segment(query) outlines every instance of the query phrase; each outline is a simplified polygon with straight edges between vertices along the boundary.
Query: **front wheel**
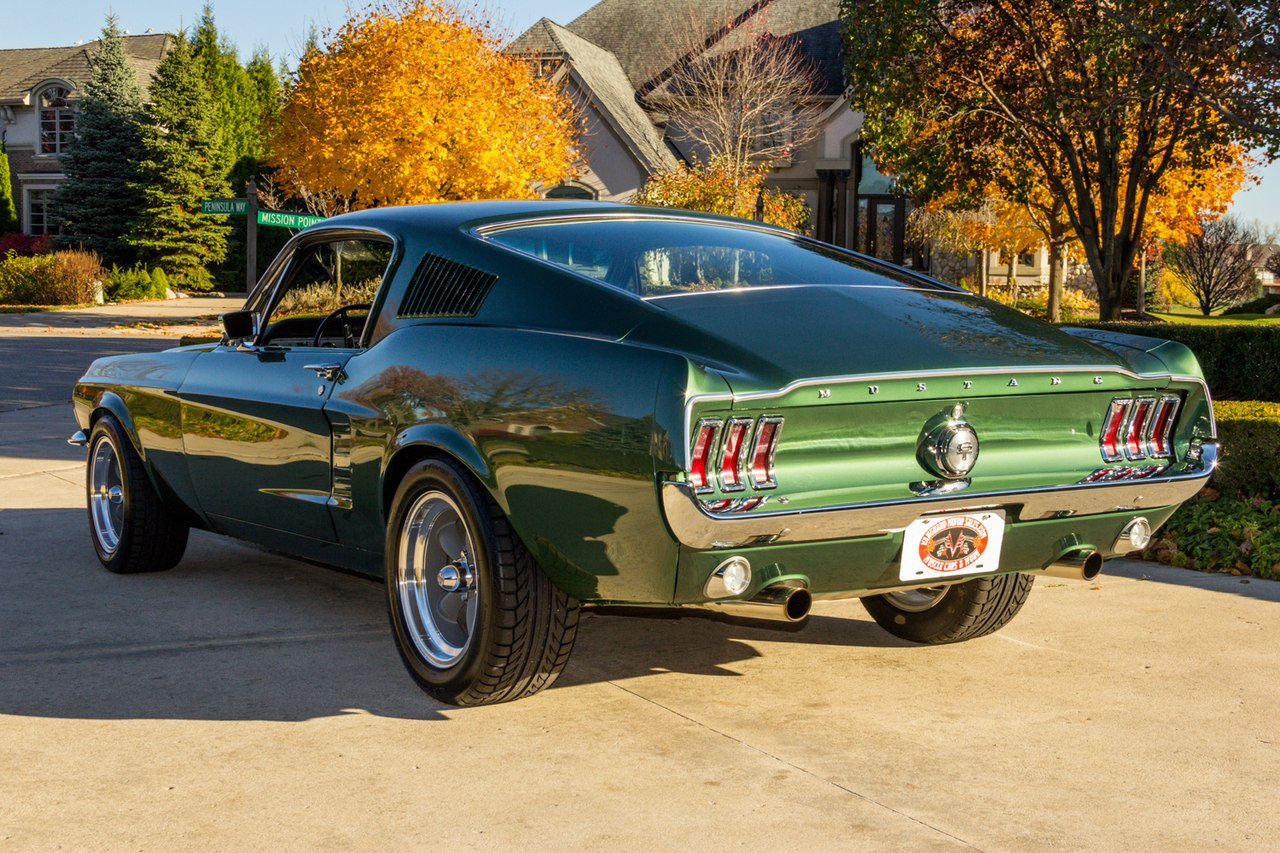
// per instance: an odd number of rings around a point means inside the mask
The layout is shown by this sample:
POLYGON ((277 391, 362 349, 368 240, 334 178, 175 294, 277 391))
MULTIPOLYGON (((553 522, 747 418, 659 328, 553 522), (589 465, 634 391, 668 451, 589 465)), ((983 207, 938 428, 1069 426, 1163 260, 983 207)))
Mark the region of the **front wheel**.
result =
POLYGON ((416 464, 401 482, 392 505, 386 540, 386 583, 390 621, 402 661, 419 685, 435 698, 457 705, 489 704, 526 697, 547 688, 565 667, 576 635, 578 603, 555 587, 533 561, 497 506, 464 471, 448 461, 432 459, 416 464))
POLYGON ((182 558, 188 539, 189 527, 162 499, 148 478, 142 460, 117 420, 112 415, 102 415, 91 430, 86 478, 88 519, 92 542, 100 562, 111 572, 125 574, 169 570, 182 558))
POLYGON ((895 636, 917 643, 938 644, 957 642, 987 635, 1000 629, 1016 615, 1026 601, 1033 583, 1032 576, 1023 572, 976 579, 946 586, 920 587, 861 598, 864 607, 880 626, 895 636))

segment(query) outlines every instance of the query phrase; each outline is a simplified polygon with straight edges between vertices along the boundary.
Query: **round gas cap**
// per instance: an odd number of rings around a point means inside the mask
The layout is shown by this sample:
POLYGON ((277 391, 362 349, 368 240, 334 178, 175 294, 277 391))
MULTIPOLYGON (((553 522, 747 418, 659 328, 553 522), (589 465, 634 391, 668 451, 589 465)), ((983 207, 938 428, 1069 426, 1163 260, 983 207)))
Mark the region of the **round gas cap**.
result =
POLYGON ((931 442, 932 448, 931 459, 927 455, 925 460, 938 476, 954 479, 966 477, 975 465, 979 451, 979 441, 976 431, 965 421, 954 421, 942 425, 935 432, 931 442))

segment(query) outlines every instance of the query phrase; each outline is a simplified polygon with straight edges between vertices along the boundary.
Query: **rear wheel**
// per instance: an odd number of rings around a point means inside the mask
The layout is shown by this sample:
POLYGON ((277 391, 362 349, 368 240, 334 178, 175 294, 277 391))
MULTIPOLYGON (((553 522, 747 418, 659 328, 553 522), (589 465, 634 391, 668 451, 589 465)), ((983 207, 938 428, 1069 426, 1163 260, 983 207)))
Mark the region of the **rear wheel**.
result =
POLYGON ((864 607, 881 627, 900 638, 919 643, 938 644, 957 642, 987 635, 1001 628, 1016 615, 1027 599, 1033 582, 1032 576, 1023 572, 976 579, 946 586, 916 588, 861 598, 864 607))
POLYGON ((182 558, 190 529, 163 501, 148 478, 141 459, 116 419, 110 415, 104 415, 95 423, 90 436, 86 481, 88 519, 92 542, 99 560, 109 571, 122 574, 161 571, 172 568, 182 558))
POLYGON ((579 604, 548 581, 514 534, 501 511, 464 470, 445 460, 427 460, 411 468, 398 488, 390 514, 386 545, 386 581, 390 621, 403 663, 420 686, 437 699, 459 705, 487 704, 522 698, 549 687, 566 665, 576 634, 579 604))

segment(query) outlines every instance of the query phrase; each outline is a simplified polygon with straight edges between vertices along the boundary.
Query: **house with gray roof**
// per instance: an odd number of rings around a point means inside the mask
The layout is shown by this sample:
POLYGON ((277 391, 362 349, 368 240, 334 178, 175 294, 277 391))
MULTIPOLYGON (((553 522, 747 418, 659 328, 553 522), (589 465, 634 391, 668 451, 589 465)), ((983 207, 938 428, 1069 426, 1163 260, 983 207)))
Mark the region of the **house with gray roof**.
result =
POLYGON ((692 159, 695 153, 648 96, 665 83, 678 63, 690 61, 677 45, 673 30, 691 15, 730 17, 735 26, 713 31, 704 49, 718 50, 745 24, 757 18, 772 38, 792 40, 813 70, 815 95, 823 107, 817 137, 772 170, 766 184, 803 196, 813 212, 812 231, 818 238, 901 263, 913 263, 905 244, 906 201, 892 191, 892 185, 862 153, 859 136, 863 116, 850 110, 844 94, 844 63, 839 21, 839 0, 728 0, 720 5, 682 0, 601 0, 567 25, 543 18, 508 45, 507 51, 528 60, 540 74, 561 84, 584 115, 584 170, 573 182, 543 189, 546 196, 626 201, 641 187, 649 175, 692 159))
MULTIPOLYGON (((53 233, 55 226, 49 215, 52 197, 63 176, 61 158, 74 134, 76 104, 90 76, 92 60, 98 49, 97 40, 77 46, 0 50, 0 134, 9 157, 14 196, 23 230, 30 234, 53 233)), ((165 34, 145 34, 122 37, 144 94, 173 36, 165 34)))

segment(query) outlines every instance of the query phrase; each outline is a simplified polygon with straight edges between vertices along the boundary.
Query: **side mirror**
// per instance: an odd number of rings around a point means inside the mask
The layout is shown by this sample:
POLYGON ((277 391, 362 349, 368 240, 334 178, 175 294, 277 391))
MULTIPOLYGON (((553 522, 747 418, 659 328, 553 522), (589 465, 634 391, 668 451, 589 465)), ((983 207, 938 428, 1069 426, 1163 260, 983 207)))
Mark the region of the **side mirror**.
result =
POLYGON ((258 321, 257 316, 254 312, 246 310, 238 310, 221 314, 220 318, 225 342, 245 341, 255 338, 258 332, 258 321))

